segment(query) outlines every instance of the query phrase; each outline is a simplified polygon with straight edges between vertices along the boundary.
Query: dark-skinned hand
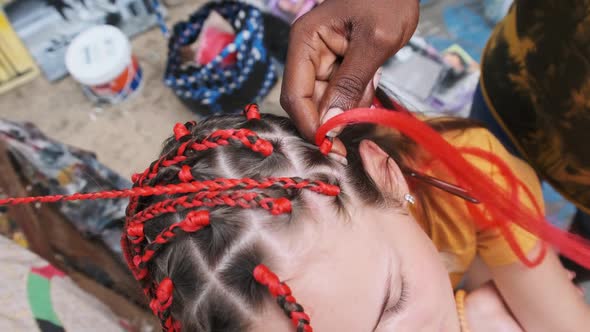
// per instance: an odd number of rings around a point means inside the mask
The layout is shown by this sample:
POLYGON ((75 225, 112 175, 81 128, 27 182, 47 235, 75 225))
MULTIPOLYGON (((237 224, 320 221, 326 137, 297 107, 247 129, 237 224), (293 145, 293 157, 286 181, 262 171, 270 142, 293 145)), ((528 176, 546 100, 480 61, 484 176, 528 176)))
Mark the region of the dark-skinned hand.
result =
MULTIPOLYGON (((370 106, 379 75, 378 70, 382 64, 408 42, 416 28, 419 16, 419 0, 327 0, 297 20, 291 30, 281 95, 281 105, 291 117, 301 133, 306 139, 313 141, 317 128, 330 118, 348 109, 370 106)), ((343 155, 347 154, 340 140, 335 140, 332 152, 343 155)), ((336 136, 339 131, 334 131, 330 136, 336 136)))

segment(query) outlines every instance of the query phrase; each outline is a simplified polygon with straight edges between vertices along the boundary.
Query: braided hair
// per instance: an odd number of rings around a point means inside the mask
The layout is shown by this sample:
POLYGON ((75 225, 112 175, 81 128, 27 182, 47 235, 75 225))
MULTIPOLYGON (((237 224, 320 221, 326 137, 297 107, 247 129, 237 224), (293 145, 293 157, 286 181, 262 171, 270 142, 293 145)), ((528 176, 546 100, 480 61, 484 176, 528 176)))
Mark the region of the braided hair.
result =
MULTIPOLYGON (((361 109, 345 112, 319 128, 314 145, 304 141, 287 118, 260 114, 256 105, 248 105, 244 112, 247 116, 231 115, 213 117, 197 123, 176 124, 173 137, 166 141, 161 156, 143 172, 133 176, 134 188, 93 193, 0 199, 0 205, 73 200, 131 197, 121 245, 128 265, 150 299, 150 307, 160 320, 165 331, 244 331, 251 327, 253 314, 260 311, 271 296, 290 319, 298 332, 311 332, 312 321, 287 285, 272 271, 264 234, 283 231, 296 225, 309 197, 302 192, 309 191, 328 197, 336 209, 343 210, 350 196, 371 204, 391 203, 392 196, 380 192, 362 167, 358 149, 359 141, 367 137, 385 148, 407 177, 482 205, 468 204, 469 211, 479 226, 498 227, 515 253, 526 266, 535 266, 544 258, 544 249, 533 261, 526 257, 507 227, 513 222, 555 246, 564 254, 584 266, 590 267, 590 242, 546 223, 539 208, 525 209, 513 196, 520 189, 532 196, 504 162, 491 152, 472 148, 453 148, 438 132, 471 127, 458 122, 439 121, 424 123, 404 111, 392 112, 381 109, 361 109), (442 160, 457 180, 460 187, 412 170, 418 147, 427 147, 430 154, 442 160), (499 168, 509 184, 509 191, 502 189, 464 159, 462 155, 471 155, 488 160, 499 168), (332 143, 325 135, 331 128, 355 123, 339 136, 348 148, 347 167, 327 157, 332 143), (376 123, 400 130, 405 136, 379 133, 378 128, 359 123, 376 123)), ((434 198, 438 193, 426 191, 423 197, 434 198)))
POLYGON ((328 158, 318 147, 303 140, 288 119, 271 115, 260 115, 257 105, 248 105, 243 115, 228 115, 209 118, 199 123, 177 124, 174 128, 174 136, 166 141, 161 156, 142 173, 133 176, 134 189, 179 186, 196 186, 188 194, 175 191, 144 197, 132 197, 127 212, 127 219, 122 243, 129 266, 151 301, 150 306, 166 331, 242 331, 248 328, 250 312, 261 309, 266 296, 270 295, 291 320, 297 331, 312 331, 310 319, 289 288, 266 264, 261 235, 268 228, 287 227, 297 219, 291 216, 292 206, 305 206, 302 191, 310 191, 333 198, 335 204, 341 207, 341 177, 345 178, 344 166, 328 158))
MULTIPOLYGON (((165 142, 162 155, 143 172, 133 176, 134 189, 153 188, 160 191, 160 195, 133 196, 130 201, 122 244, 129 266, 151 300, 150 306, 167 331, 245 331, 251 326, 251 313, 261 310, 266 296, 274 298, 298 332, 312 332, 311 319, 286 285, 268 266, 263 233, 285 230, 300 220, 292 213, 300 213, 307 204, 302 191, 309 191, 330 197, 336 210, 344 211, 348 199, 353 196, 373 205, 385 203, 401 206, 401 202, 391 202, 396 199, 380 191, 365 172, 358 150, 363 137, 392 142, 391 136, 381 137, 375 133, 376 126, 358 126, 346 130, 341 136, 349 148, 348 167, 327 157, 332 145, 331 139, 327 138, 317 145, 310 144, 301 137, 289 119, 268 114, 260 115, 257 105, 251 104, 244 109, 245 117, 241 115, 214 116, 199 122, 189 122, 174 126, 174 135, 165 142), (184 192, 178 191, 162 192, 161 188, 175 188, 193 186, 184 192)), ((406 170, 416 147, 406 138, 400 136, 392 140, 399 144, 388 153, 406 170)))

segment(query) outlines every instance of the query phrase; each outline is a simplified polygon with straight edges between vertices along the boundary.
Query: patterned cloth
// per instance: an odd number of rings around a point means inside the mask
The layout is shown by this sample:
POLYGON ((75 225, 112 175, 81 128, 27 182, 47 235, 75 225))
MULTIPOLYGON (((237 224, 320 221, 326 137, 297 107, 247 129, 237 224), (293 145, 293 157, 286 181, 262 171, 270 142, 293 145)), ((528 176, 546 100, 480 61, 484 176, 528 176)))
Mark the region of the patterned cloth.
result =
POLYGON ((0 308, 0 330, 13 332, 24 331, 56 332, 65 331, 127 331, 125 322, 116 317, 105 305, 87 293, 78 288, 64 273, 52 266, 37 256, 4 237, 0 236, 0 262, 3 266, 0 270, 0 300, 2 304, 0 308))
POLYGON ((497 26, 490 39, 482 59, 482 74, 481 85, 484 98, 494 116, 509 135, 519 152, 526 157, 539 174, 567 198, 586 213, 590 213, 590 108, 590 17, 590 0, 517 0, 504 20, 497 26))
MULTIPOLYGON (((51 195, 60 194, 72 194, 78 192, 90 192, 128 188, 132 185, 127 181, 97 161, 96 157, 91 153, 68 146, 48 138, 32 124, 21 124, 0 120, 0 139, 6 144, 11 155, 17 164, 17 168, 35 188, 39 193, 51 195)), ((55 203, 62 214, 82 233, 90 237, 101 239, 112 251, 121 255, 120 238, 126 207, 128 203, 128 199, 116 199, 114 200, 80 201, 55 203)), ((0 233, 18 239, 19 234, 14 222, 10 221, 0 210, 0 233)))
POLYGON ((247 4, 234 1, 209 2, 191 16, 188 21, 175 24, 169 43, 168 59, 165 76, 165 83, 184 101, 193 109, 206 108, 213 113, 241 111, 244 104, 259 102, 267 95, 277 80, 276 68, 264 45, 264 20, 260 10, 247 4), (211 62, 203 66, 198 66, 194 64, 183 64, 183 60, 181 55, 182 47, 193 44, 199 36, 206 20, 212 12, 217 12, 231 24, 236 33, 235 40, 224 48, 211 62), (223 66, 223 59, 237 52, 237 60, 235 64, 228 66, 223 66))

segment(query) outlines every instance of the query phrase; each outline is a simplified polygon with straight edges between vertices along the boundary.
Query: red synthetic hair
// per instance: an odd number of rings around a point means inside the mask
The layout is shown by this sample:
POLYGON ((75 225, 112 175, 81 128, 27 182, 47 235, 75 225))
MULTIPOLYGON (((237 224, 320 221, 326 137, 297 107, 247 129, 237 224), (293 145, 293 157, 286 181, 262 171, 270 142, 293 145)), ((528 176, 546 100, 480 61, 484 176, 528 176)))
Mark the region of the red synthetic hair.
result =
POLYGON ((316 144, 321 145, 326 141, 326 135, 331 129, 352 124, 369 123, 396 129, 414 141, 445 165, 461 186, 469 191, 472 196, 483 204, 477 205, 466 203, 475 222, 484 227, 498 227, 514 252, 524 264, 530 267, 537 265, 543 260, 545 249, 532 261, 523 253, 509 227, 510 223, 514 223, 553 246, 562 254, 585 267, 590 269, 590 241, 576 235, 563 231, 547 222, 536 203, 535 211, 527 208, 514 199, 521 189, 534 202, 532 195, 518 179, 501 158, 490 152, 474 148, 457 149, 450 144, 436 131, 396 104, 397 111, 364 108, 347 111, 331 119, 319 128, 316 135, 316 144), (487 160, 498 168, 508 184, 509 190, 503 190, 486 175, 467 161, 463 156, 470 155, 487 160))

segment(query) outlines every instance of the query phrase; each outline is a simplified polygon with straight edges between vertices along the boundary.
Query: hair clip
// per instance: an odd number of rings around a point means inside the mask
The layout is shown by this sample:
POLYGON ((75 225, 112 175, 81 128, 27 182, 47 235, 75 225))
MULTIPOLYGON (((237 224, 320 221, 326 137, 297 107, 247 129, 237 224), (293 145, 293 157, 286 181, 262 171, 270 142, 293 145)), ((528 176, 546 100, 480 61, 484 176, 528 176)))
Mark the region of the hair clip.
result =
POLYGON ((481 202, 474 197, 470 196, 468 191, 456 185, 447 182, 437 178, 432 177, 409 168, 403 168, 402 173, 406 175, 416 179, 433 186, 446 192, 459 197, 472 203, 477 204, 481 202))

